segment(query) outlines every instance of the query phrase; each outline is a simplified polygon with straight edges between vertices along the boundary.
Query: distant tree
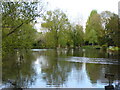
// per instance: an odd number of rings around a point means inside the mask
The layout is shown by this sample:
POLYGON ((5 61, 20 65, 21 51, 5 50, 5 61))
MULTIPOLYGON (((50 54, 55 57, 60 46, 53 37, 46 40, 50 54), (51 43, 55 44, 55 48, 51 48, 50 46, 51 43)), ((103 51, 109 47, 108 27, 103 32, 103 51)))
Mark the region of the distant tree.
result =
POLYGON ((114 14, 109 11, 104 11, 100 13, 100 17, 101 17, 102 24, 105 30, 106 23, 107 25, 109 22, 110 17, 113 16, 113 15, 114 14))
POLYGON ((103 43, 109 45, 107 46, 114 45, 119 46, 120 45, 119 41, 120 43, 119 38, 119 33, 120 31, 118 27, 119 26, 118 23, 119 22, 118 19, 119 21, 118 15, 115 14, 110 12, 111 11, 103 11, 101 14, 102 23, 104 30, 104 34, 102 38, 102 42, 105 42, 103 43))
POLYGON ((101 30, 103 30, 100 16, 97 12, 96 10, 92 10, 90 15, 88 19, 86 24, 85 35, 85 41, 89 41, 87 42, 92 43, 92 46, 95 42, 96 43, 98 44, 99 42, 98 38, 99 40, 99 37, 103 37, 102 36, 103 31, 101 30))
POLYGON ((81 46, 83 43, 84 42, 83 37, 84 37, 83 28, 81 25, 76 25, 73 29, 73 36, 72 34, 73 38, 72 36, 73 40, 73 42, 74 46, 73 44, 74 48, 77 47, 81 46))
POLYGON ((101 20, 103 29, 103 36, 99 38, 100 45, 109 45, 107 46, 111 45, 115 44, 114 43, 112 39, 109 35, 108 30, 107 31, 106 26, 109 22, 110 17, 114 16, 112 15, 114 14, 109 11, 104 11, 99 15, 101 16, 101 20))
MULTIPOLYGON (((120 29, 118 27, 119 22, 118 24, 119 20, 118 15, 114 14, 112 15, 114 16, 111 16, 108 23, 107 22, 105 29, 106 27, 107 34, 109 38, 113 41, 113 45, 115 45, 119 47, 120 47, 120 36, 119 38, 120 34, 120 29)), ((112 42, 111 41, 111 43, 112 43, 112 42)))
POLYGON ((61 40, 58 39, 62 39, 61 34, 63 35, 65 30, 66 30, 66 29, 68 22, 69 24, 68 19, 65 13, 64 13, 60 10, 59 9, 52 11, 48 11, 44 17, 43 15, 43 18, 44 22, 40 25, 44 28, 47 28, 48 32, 47 31, 47 35, 49 38, 50 39, 52 39, 46 43, 52 43, 50 44, 55 45, 56 49, 58 47, 61 40), (52 35, 50 37, 48 35, 52 35))

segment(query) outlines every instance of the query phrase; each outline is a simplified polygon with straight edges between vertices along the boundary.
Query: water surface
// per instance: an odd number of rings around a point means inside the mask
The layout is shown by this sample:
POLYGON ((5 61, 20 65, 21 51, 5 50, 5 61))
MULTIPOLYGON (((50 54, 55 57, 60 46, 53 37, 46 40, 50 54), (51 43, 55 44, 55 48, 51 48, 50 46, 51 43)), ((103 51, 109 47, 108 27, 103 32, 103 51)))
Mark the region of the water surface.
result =
POLYGON ((46 88, 50 87, 73 88, 104 88, 104 86, 108 85, 108 80, 103 76, 107 73, 110 73, 116 75, 113 79, 113 85, 115 85, 117 81, 119 75, 119 71, 120 65, 118 65, 118 57, 117 53, 108 53, 104 51, 95 49, 79 49, 75 50, 71 49, 61 49, 57 50, 51 49, 34 49, 30 52, 19 52, 15 55, 9 55, 5 58, 3 60, 3 67, 2 73, 3 77, 3 83, 2 87, 13 87, 32 88, 46 88))

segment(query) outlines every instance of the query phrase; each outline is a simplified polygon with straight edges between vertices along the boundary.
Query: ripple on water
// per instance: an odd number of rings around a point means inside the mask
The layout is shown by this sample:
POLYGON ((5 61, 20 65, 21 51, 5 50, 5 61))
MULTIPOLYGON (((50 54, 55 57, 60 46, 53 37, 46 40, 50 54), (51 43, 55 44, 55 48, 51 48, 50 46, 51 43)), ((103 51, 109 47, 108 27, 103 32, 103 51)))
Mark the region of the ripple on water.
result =
POLYGON ((117 59, 113 59, 103 58, 95 58, 81 57, 70 57, 72 58, 68 58, 64 59, 67 61, 74 62, 86 63, 90 63, 101 64, 111 64, 118 65, 118 63, 117 59))

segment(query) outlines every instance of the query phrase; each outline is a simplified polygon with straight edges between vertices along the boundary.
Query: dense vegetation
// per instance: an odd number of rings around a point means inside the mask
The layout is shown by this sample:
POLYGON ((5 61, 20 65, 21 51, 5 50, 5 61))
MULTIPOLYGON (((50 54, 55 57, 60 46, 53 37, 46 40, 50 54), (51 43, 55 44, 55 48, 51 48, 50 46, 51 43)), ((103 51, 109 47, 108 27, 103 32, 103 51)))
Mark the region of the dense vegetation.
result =
POLYGON ((109 11, 104 11, 100 13, 99 14, 96 10, 92 10, 88 19, 86 23, 86 27, 85 30, 84 30, 82 25, 78 24, 72 24, 69 20, 66 14, 62 11, 58 9, 57 9, 53 11, 48 11, 43 14, 45 15, 42 15, 42 5, 40 6, 39 4, 39 11, 38 8, 37 2, 2 2, 2 43, 3 55, 10 52, 14 52, 16 48, 17 49, 20 49, 41 48, 76 48, 87 45, 93 45, 108 46, 106 47, 113 46, 120 47, 120 36, 119 38, 120 32, 120 28, 118 28, 119 24, 119 19, 118 15, 109 11), (36 17, 38 18, 38 17, 43 19, 41 25, 40 25, 44 31, 43 32, 39 32, 34 28, 36 17))
POLYGON ((38 43, 44 44, 43 46, 48 48, 55 47, 72 47, 74 48, 79 47, 85 45, 96 45, 110 47, 108 46, 113 46, 120 47, 120 43, 119 38, 120 30, 118 27, 118 15, 109 11, 104 11, 99 14, 96 10, 92 10, 88 19, 86 23, 86 27, 84 32, 83 27, 82 25, 75 25, 71 24, 67 17, 65 13, 58 9, 54 11, 49 11, 45 14, 43 18, 44 22, 40 25, 47 31, 45 32, 47 33, 43 34, 44 38, 42 42, 42 40, 38 43))
POLYGON ((29 3, 31 2, 2 2, 2 7, 1 5, 2 11, 2 45, 3 55, 10 52, 14 52, 16 48, 17 49, 27 49, 32 47, 33 42, 34 42, 37 31, 34 28, 35 18, 39 16, 37 8, 37 2, 29 3))

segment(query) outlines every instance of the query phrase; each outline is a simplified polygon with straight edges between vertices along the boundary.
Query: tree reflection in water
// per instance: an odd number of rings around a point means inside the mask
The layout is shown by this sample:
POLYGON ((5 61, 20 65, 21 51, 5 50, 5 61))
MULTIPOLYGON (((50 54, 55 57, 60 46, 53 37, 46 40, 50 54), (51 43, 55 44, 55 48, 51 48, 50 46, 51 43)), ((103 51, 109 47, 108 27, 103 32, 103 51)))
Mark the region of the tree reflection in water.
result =
POLYGON ((26 88, 32 85, 34 82, 36 78, 36 76, 35 78, 36 74, 34 68, 32 67, 32 63, 35 59, 35 58, 29 50, 29 52, 27 51, 28 52, 22 51, 17 51, 20 52, 15 55, 7 55, 9 56, 3 59, 2 73, 3 71, 2 75, 3 83, 5 86, 5 87, 10 88, 26 88), (21 56, 21 55, 24 55, 22 59, 21 56))
MULTIPOLYGON (((111 68, 106 65, 86 63, 81 63, 66 61, 65 57, 72 57, 73 55, 75 56, 86 57, 86 56, 91 58, 96 57, 94 58, 101 57, 107 57, 106 54, 102 53, 103 52, 99 52, 96 50, 92 50, 91 53, 92 54, 88 53, 88 50, 84 52, 77 50, 68 50, 68 52, 63 52, 63 50, 59 50, 61 51, 51 51, 45 52, 48 54, 45 54, 47 63, 45 64, 46 66, 42 65, 45 67, 43 68, 42 69, 42 73, 44 73, 43 78, 46 82, 47 84, 47 86, 54 87, 70 87, 70 83, 74 88, 74 81, 76 84, 80 84, 78 86, 83 88, 84 87, 103 87, 107 84, 107 80, 104 77, 104 76, 108 69, 111 70, 109 69, 111 68), (94 53, 96 54, 94 57, 94 53), (83 55, 85 56, 80 56, 83 55), (62 56, 62 60, 61 58, 62 56), (78 54, 75 54, 76 53, 78 54)), ((113 65, 109 65, 112 67, 113 67, 113 65)), ((116 66, 115 67, 116 69, 116 66)))
POLYGON ((71 69, 69 64, 67 63, 69 62, 59 62, 58 57, 58 53, 56 50, 52 51, 51 51, 45 54, 47 54, 46 56, 42 56, 47 58, 45 59, 44 57, 44 61, 41 61, 43 59, 39 58, 41 65, 41 69, 42 68, 41 72, 44 73, 43 79, 45 80, 48 87, 53 87, 51 86, 55 87, 59 87, 62 86, 65 82, 68 76, 69 71, 70 73, 70 69, 71 69))
MULTIPOLYGON (((108 81, 104 78, 105 73, 113 73, 117 75, 118 76, 119 75, 117 70, 120 66, 120 65, 111 64, 107 64, 99 63, 97 62, 103 62, 107 63, 112 61, 115 60, 111 58, 116 58, 117 54, 115 57, 109 55, 110 57, 110 59, 106 53, 99 50, 93 49, 81 49, 76 50, 71 49, 67 50, 62 49, 58 50, 48 49, 39 49, 35 51, 31 53, 31 52, 28 53, 22 52, 17 55, 12 56, 12 55, 7 57, 3 59, 3 84, 6 84, 6 88, 8 84, 8 79, 12 81, 14 85, 11 86, 18 87, 31 87, 35 88, 48 87, 61 87, 88 88, 104 88, 104 86, 108 84, 108 81), (21 63, 18 63, 20 55, 23 55, 24 59, 23 57, 24 60, 21 60, 21 63), (97 63, 90 63, 91 61, 97 63)), ((9 86, 11 85, 10 83, 9 86)))

